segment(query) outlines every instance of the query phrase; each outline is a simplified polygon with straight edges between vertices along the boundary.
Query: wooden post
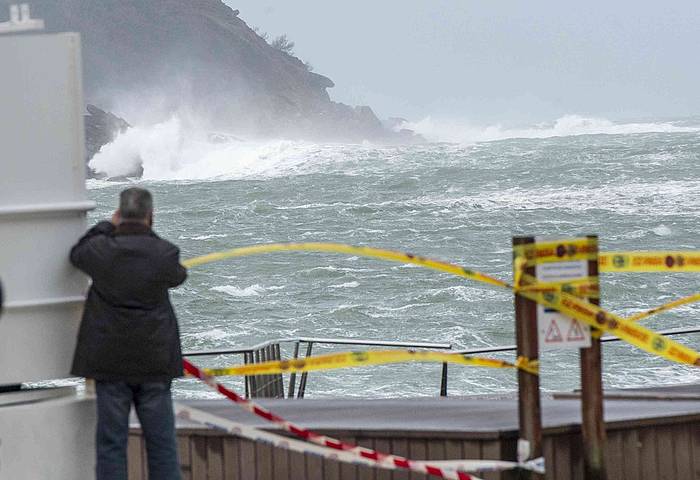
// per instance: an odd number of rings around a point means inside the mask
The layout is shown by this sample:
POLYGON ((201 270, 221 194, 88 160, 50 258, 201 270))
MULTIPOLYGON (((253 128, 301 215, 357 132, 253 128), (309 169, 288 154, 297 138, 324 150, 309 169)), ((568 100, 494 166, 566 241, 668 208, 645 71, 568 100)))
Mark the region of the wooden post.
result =
MULTIPOLYGON (((607 476, 604 459, 604 453, 606 438, 604 418, 602 378, 602 360, 601 343, 599 338, 591 338, 591 347, 580 349, 582 424, 582 428, 584 467, 584 477, 588 480, 607 480, 607 476)), ((598 259, 588 261, 588 276, 598 278, 598 259)), ((600 299, 589 299, 590 302, 599 305, 600 299)), ((589 236, 588 238, 597 244, 597 236, 589 236)))
MULTIPOLYGON (((532 459, 542 456, 542 431, 539 376, 530 374, 518 369, 518 385, 519 389, 518 400, 520 437, 530 443, 530 452, 532 459)), ((515 309, 516 331, 517 355, 533 360, 539 359, 538 344, 537 317, 537 304, 520 296, 515 295, 515 309)), ((513 237, 513 247, 534 243, 534 237, 513 237)), ((534 277, 535 273, 534 267, 528 267, 524 272, 534 277)), ((539 479, 543 476, 532 473, 529 478, 534 479, 539 479)))

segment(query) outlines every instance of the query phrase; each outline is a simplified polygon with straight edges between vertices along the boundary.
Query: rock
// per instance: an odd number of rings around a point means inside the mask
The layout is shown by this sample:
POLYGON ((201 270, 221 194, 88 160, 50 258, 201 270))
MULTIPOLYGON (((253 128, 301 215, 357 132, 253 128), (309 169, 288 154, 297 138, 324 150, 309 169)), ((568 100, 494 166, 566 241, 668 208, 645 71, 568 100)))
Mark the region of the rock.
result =
POLYGON ((126 131, 130 126, 128 122, 112 113, 102 110, 94 105, 88 104, 87 107, 88 114, 84 116, 86 152, 86 161, 88 161, 99 151, 102 146, 112 142, 118 134, 126 131))
MULTIPOLYGON (((84 115, 86 164, 105 145, 112 142, 118 134, 126 131, 130 126, 128 122, 110 112, 107 112, 93 105, 87 104, 87 110, 88 114, 84 115)), ((95 177, 94 173, 88 168, 87 175, 91 178, 95 177)))
MULTIPOLYGON (((235 11, 220 0, 159 0, 137 1, 111 0, 32 0, 32 15, 46 20, 47 32, 79 31, 82 39, 85 100, 109 110, 124 110, 123 105, 140 105, 150 118, 165 119, 182 109, 204 118, 212 130, 233 132, 247 138, 263 136, 353 140, 393 138, 394 133, 382 126, 370 109, 363 107, 357 109, 332 102, 327 90, 335 85, 329 78, 313 72, 298 58, 274 48, 243 21, 235 11)), ((18 0, 0 0, 0 11, 6 11, 8 5, 18 0)), ((90 147, 92 154, 101 140, 96 136, 90 147)))

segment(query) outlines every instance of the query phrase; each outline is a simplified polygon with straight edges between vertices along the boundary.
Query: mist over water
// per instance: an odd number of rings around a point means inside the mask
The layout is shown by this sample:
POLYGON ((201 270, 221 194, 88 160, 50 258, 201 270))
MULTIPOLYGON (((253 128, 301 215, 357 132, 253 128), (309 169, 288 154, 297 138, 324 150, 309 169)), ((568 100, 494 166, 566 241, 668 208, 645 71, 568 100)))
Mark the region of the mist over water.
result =
MULTIPOLYGON (((447 127, 429 119, 410 126, 430 139, 444 142, 412 146, 347 145, 284 141, 215 141, 175 118, 154 127, 133 128, 93 158, 92 166, 110 176, 122 176, 124 160, 137 157, 143 161, 144 179, 136 181, 89 180, 90 195, 99 205, 91 220, 109 216, 121 188, 133 183, 151 188, 156 198, 156 232, 181 246, 183 258, 250 244, 293 241, 333 241, 405 250, 450 261, 506 279, 511 277, 510 241, 513 234, 572 236, 598 233, 602 249, 698 249, 697 222, 700 211, 700 180, 695 173, 700 156, 700 130, 690 122, 618 123, 572 116, 527 129, 447 127)), ((303 336, 446 342, 460 348, 514 343, 512 294, 420 268, 341 255, 289 253, 238 259, 192 269, 187 284, 173 292, 185 350, 248 346, 271 338, 303 336)), ((374 397, 438 395, 440 365, 397 365, 310 374, 307 396, 361 396, 374 397)), ((698 290, 697 275, 604 274, 601 283, 603 306, 625 316, 698 290)), ((657 359, 624 344, 607 344, 604 349, 606 386, 622 386, 698 382, 697 371, 657 359)), ((449 395, 512 391, 517 387, 514 372, 450 366, 449 395)), ((545 352, 543 356, 543 387, 552 391, 578 387, 577 356, 574 352, 545 352)), ((691 305, 643 321, 654 329, 698 325, 699 306, 691 305)), ((176 385, 177 396, 210 396, 195 381, 183 380, 176 385)), ((200 360, 202 364, 220 366, 241 361, 238 357, 200 360)), ((677 339, 698 350, 698 335, 677 339)))

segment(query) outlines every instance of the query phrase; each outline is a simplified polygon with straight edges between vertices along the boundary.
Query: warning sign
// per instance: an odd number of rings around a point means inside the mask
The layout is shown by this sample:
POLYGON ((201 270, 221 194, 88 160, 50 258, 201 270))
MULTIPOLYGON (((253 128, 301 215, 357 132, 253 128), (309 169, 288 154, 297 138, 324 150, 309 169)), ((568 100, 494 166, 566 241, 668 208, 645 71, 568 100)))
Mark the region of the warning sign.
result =
POLYGON ((553 343, 562 342, 563 338, 561 334, 561 331, 555 318, 553 318, 550 323, 545 334, 545 343, 553 343))
MULTIPOLYGON (((540 350, 547 349, 584 348, 591 346, 590 326, 565 316, 556 311, 538 304, 537 309, 539 346, 540 350)), ((535 268, 538 281, 543 282, 558 282, 583 278, 588 276, 588 262, 584 260, 575 260, 537 264, 535 268)), ((547 241, 551 244, 551 240, 536 239, 536 242, 547 241)))
POLYGON ((585 334, 583 330, 582 326, 579 321, 572 320, 569 330, 566 337, 567 341, 580 341, 585 340, 585 334))

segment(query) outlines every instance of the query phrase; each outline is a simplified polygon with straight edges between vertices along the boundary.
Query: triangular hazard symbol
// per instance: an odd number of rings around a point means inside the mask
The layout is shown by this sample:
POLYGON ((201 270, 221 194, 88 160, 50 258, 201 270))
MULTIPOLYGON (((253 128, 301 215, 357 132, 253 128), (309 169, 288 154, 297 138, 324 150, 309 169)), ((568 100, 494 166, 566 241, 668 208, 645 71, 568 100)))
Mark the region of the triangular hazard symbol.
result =
POLYGON ((567 341, 580 341, 585 339, 584 334, 581 326, 578 321, 572 319, 571 322, 570 327, 567 334, 567 341))
POLYGON ((552 319, 548 328, 545 335, 545 342, 548 343, 562 342, 563 338, 560 330, 555 319, 552 319))

